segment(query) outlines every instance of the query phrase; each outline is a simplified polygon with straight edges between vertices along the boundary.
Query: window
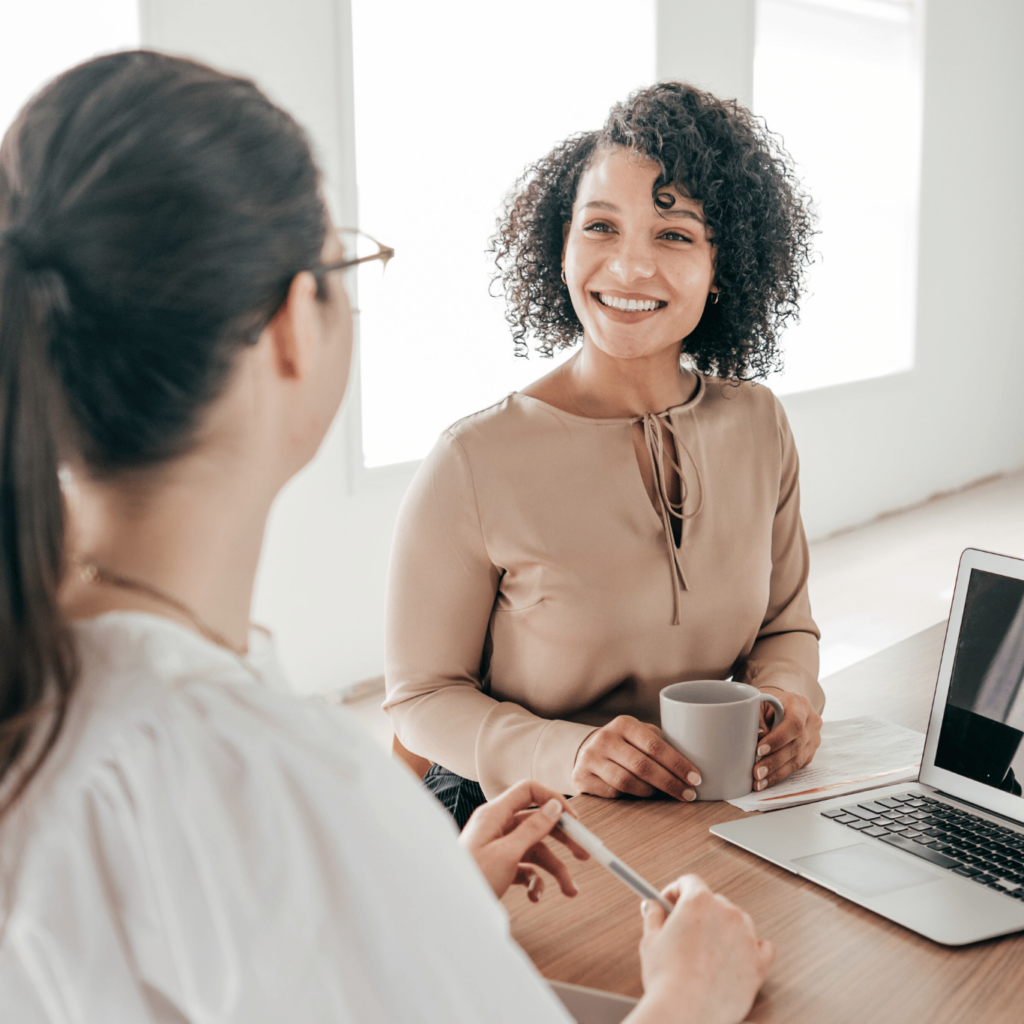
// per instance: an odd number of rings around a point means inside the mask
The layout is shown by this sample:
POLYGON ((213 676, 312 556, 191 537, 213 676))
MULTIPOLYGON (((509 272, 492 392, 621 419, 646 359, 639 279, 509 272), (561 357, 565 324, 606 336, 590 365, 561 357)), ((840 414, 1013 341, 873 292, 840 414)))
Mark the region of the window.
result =
POLYGON ((48 81, 71 66, 104 52, 139 46, 139 20, 136 0, 49 0, 33 0, 29 3, 9 3, 4 5, 3 30, 0 35, 0 131, 5 131, 26 101, 48 81))
POLYGON ((503 196, 524 169, 567 135, 601 126, 612 104, 655 78, 655 13, 653 0, 519 0, 509 3, 450 0, 389 2, 352 0, 359 225, 397 250, 383 281, 384 294, 364 303, 360 321, 360 373, 363 455, 368 468, 423 458, 445 426, 547 373, 556 363, 533 354, 529 359, 515 358, 502 300, 488 294, 492 265, 485 252, 503 196))
POLYGON ((754 110, 782 137, 818 207, 820 233, 814 243, 821 257, 811 271, 800 324, 789 327, 783 340, 787 370, 770 382, 776 391, 785 393, 879 376, 912 368, 915 323, 917 224, 921 121, 921 5, 919 0, 758 0, 754 76, 754 110))

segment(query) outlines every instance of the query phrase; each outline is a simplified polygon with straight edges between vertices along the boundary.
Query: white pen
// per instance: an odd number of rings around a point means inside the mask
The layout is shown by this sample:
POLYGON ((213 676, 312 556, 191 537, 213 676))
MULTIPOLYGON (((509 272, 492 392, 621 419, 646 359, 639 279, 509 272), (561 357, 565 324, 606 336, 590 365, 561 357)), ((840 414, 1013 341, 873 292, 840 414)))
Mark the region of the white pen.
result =
POLYGON ((559 819, 558 826, 566 835, 577 843, 624 883, 645 899, 654 900, 668 912, 672 911, 672 905, 662 897, 657 889, 611 853, 592 832, 567 813, 562 813, 559 819))

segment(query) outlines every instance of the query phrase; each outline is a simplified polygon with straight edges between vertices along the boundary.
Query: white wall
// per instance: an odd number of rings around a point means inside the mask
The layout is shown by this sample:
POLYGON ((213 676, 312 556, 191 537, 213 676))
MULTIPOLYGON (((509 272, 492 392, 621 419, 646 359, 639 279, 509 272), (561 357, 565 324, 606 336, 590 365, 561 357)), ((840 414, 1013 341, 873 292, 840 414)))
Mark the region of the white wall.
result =
MULTIPOLYGON (((1018 130, 1024 98, 1024 5, 1017 0, 927 0, 926 16, 924 139, 916 362, 910 373, 785 397, 801 454, 805 524, 814 538, 994 473, 1024 466, 1024 404, 1015 394, 1024 375, 1024 305, 1018 295, 1024 274, 1024 199, 1018 181, 1024 150, 1018 130)), ((358 468, 359 439, 356 392, 314 464, 290 485, 274 510, 257 591, 256 616, 276 631, 290 675, 302 691, 346 685, 382 672, 384 576, 395 514, 410 475, 407 467, 368 475, 358 468)), ((346 0, 141 0, 143 43, 249 74, 311 130, 340 218, 352 216, 351 83, 344 57, 348 50, 346 0)), ((749 104, 752 88, 754 0, 659 0, 659 76, 684 78, 749 104)), ((885 224, 878 224, 879 245, 885 245, 885 224)), ((511 80, 495 82, 497 88, 515 88, 511 80)))
MULTIPOLYGON (((917 327, 914 370, 902 374, 783 397, 801 455, 804 522, 813 539, 991 475, 1024 466, 1024 404, 1017 395, 1024 376, 1024 196, 1020 184, 1024 137, 1019 130, 1024 93, 1024 5, 1017 0, 925 0, 925 73, 917 327)), ((659 76, 682 78, 749 104, 751 93, 755 0, 660 0, 659 76)), ((878 223, 878 245, 885 245, 885 224, 878 223)))
MULTIPOLYGON (((1019 129, 1024 95, 1024 5, 1017 0, 928 0, 925 13, 925 80, 915 368, 906 374, 788 396, 784 400, 801 452, 806 525, 814 537, 925 499, 933 494, 1024 465, 1024 406, 1019 393, 1024 374, 1024 193, 1021 188, 1024 140, 1019 129)), ((885 224, 879 224, 879 242, 884 245, 885 224)))

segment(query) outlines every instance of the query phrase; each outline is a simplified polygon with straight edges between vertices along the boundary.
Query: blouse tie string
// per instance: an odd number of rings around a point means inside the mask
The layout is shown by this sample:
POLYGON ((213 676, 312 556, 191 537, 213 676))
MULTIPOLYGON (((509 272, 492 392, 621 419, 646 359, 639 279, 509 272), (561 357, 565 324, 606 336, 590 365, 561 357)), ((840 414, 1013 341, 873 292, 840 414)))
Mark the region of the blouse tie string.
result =
POLYGON ((674 602, 673 625, 680 625, 681 592, 688 589, 681 561, 681 553, 685 521, 698 515, 703 507, 704 489, 698 466, 692 455, 675 430, 668 412, 657 414, 647 412, 640 420, 653 474, 667 552, 673 584, 673 598, 674 602), (690 495, 686 479, 677 460, 678 451, 683 451, 693 468, 699 493, 698 506, 691 511, 686 511, 687 500, 690 495), (666 465, 670 465, 678 475, 680 490, 680 502, 674 502, 669 495, 666 465), (662 428, 663 423, 675 441, 672 452, 666 450, 662 428), (680 521, 680 541, 677 547, 673 534, 672 517, 680 521))

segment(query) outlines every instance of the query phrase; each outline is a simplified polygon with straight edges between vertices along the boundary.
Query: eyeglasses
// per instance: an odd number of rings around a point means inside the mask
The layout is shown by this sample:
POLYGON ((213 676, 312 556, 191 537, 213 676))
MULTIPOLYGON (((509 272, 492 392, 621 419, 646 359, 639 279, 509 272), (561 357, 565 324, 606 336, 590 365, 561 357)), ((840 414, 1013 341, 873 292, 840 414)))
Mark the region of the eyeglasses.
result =
MULTIPOLYGON (((319 283, 326 274, 333 271, 360 268, 362 279, 356 283, 357 292, 363 293, 369 290, 367 276, 368 264, 380 262, 380 272, 377 276, 382 276, 384 268, 395 254, 395 250, 380 243, 371 236, 358 229, 337 229, 336 234, 346 258, 326 264, 317 263, 308 269, 319 283)), ((250 331, 245 337, 247 343, 253 346, 257 343, 266 323, 250 331)))
POLYGON ((337 234, 347 258, 326 264, 316 264, 310 270, 318 279, 330 271, 350 268, 380 260, 383 269, 395 254, 395 250, 380 243, 371 236, 357 229, 338 229, 337 234))

